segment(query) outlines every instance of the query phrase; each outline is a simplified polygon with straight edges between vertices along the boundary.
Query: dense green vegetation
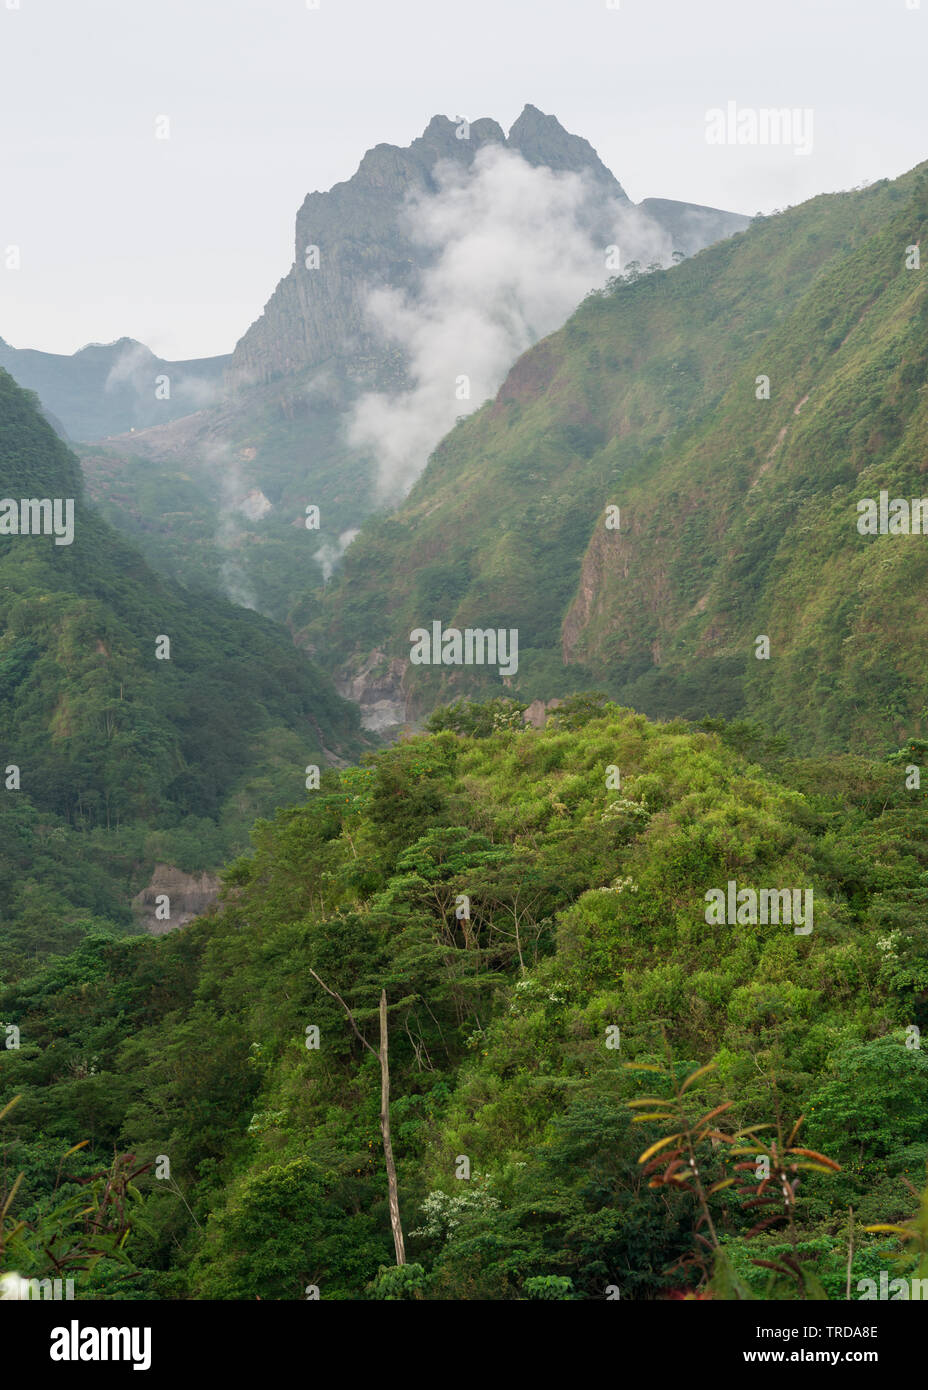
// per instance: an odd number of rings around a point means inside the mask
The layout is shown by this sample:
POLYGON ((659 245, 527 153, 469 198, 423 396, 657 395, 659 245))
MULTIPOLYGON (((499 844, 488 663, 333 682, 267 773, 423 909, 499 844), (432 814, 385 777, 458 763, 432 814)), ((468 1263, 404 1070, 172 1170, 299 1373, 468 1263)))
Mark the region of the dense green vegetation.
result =
MULTIPOLYGON (((595 697, 574 697, 540 730, 524 727, 518 703, 441 709, 428 732, 324 777, 322 788, 255 827, 253 851, 227 869, 222 910, 162 939, 87 936, 71 954, 10 982, 0 996, 0 1019, 20 1029, 20 1048, 1 1053, 3 1095, 22 1097, 4 1120, 4 1173, 25 1173, 12 1210, 21 1221, 20 1259, 48 1268, 31 1231, 66 1219, 53 1216, 85 1179, 132 1154, 134 1205, 103 1228, 128 1234, 121 1263, 104 1247, 78 1268, 78 1296, 300 1299, 315 1285, 323 1298, 598 1299, 613 1285, 628 1299, 712 1289, 715 1297, 844 1296, 849 1225, 855 1229, 854 1281, 893 1267, 899 1241, 862 1228, 909 1218, 925 1176, 928 1061, 912 1040, 928 1023, 928 813, 924 793, 907 789, 905 767, 919 747, 883 763, 852 756, 797 761, 751 724, 657 725, 595 697), (802 1171, 794 1219, 749 1236, 758 1216, 730 1186, 707 1197, 718 1247, 708 1257, 698 1238, 699 1196, 676 1183, 652 1192, 640 1155, 673 1127, 630 1103, 654 1096, 697 1117, 729 1103, 715 1123, 727 1136, 758 1124, 749 1153, 782 1152, 802 1114, 798 1143, 829 1158, 802 1171), (376 1000, 387 990, 394 1141, 409 1264, 395 1268, 378 1120, 380 1071, 321 982, 340 996, 368 1040, 376 1040, 376 1000), (704 894, 733 880, 746 887, 814 889, 814 931, 797 936, 788 925, 707 925, 704 894), (710 1062, 676 1102, 670 1093, 710 1062), (90 1141, 61 1165, 65 1149, 90 1141)), ((733 1174, 729 1145, 707 1138, 696 1147, 706 1184, 733 1174)), ((915 1272, 920 1246, 909 1241, 899 1273, 915 1272)))
POLYGON ((47 951, 71 949, 87 928, 131 928, 130 902, 160 860, 190 871, 214 869, 243 848, 254 816, 302 796, 307 764, 327 762, 325 749, 353 756, 363 747, 355 711, 338 697, 328 678, 294 649, 285 631, 214 596, 194 597, 157 575, 84 503, 79 465, 35 408, 35 400, 0 372, 0 493, 6 498, 74 499, 74 543, 57 545, 51 535, 0 535, 0 982, 47 951), (170 659, 157 659, 156 643, 170 637, 170 659))
MULTIPOLYGON (((860 536, 856 502, 867 496, 921 497, 928 444, 925 271, 907 268, 907 252, 928 230, 928 175, 924 165, 899 180, 813 200, 772 217, 664 272, 630 275, 586 300, 565 326, 517 361, 497 398, 446 436, 404 505, 394 515, 366 523, 305 630, 305 640, 355 671, 375 653, 408 660, 410 630, 437 620, 448 626, 517 628, 520 666, 508 693, 545 699, 594 684, 655 718, 747 715, 791 736, 800 751, 889 751, 925 723, 926 652, 919 633, 928 553, 924 536, 860 536), (758 635, 771 638, 770 660, 754 659, 758 635), (620 530, 605 528, 608 505, 620 507, 620 530)), ((413 716, 462 693, 505 694, 494 669, 419 667, 405 671, 413 716)))

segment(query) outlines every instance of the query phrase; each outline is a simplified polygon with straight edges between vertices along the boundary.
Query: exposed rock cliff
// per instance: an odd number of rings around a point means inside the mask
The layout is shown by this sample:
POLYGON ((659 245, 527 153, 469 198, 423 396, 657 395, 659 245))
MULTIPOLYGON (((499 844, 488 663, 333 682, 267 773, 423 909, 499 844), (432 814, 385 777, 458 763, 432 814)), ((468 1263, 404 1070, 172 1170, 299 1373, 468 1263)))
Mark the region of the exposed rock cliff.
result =
POLYGON ((354 177, 325 192, 310 192, 297 214, 293 267, 278 285, 261 316, 237 344, 227 373, 230 384, 250 384, 318 365, 331 357, 362 356, 374 350, 364 320, 364 303, 370 291, 380 285, 406 289, 423 263, 422 253, 399 223, 399 214, 409 193, 434 189, 433 168, 440 159, 470 164, 478 150, 487 142, 506 143, 501 129, 494 120, 478 120, 465 129, 438 115, 407 149, 380 143, 365 154, 354 177))
POLYGON ((342 696, 355 702, 360 706, 362 727, 375 732, 384 732, 405 724, 409 714, 404 683, 408 662, 401 658, 388 659, 381 651, 374 650, 358 668, 335 679, 337 690, 342 696))
POLYGON ((133 910, 152 935, 163 935, 184 925, 206 910, 217 898, 220 885, 218 878, 206 872, 196 875, 186 873, 169 864, 157 864, 147 887, 133 899, 133 910), (164 911, 169 911, 169 917, 163 917, 164 911))

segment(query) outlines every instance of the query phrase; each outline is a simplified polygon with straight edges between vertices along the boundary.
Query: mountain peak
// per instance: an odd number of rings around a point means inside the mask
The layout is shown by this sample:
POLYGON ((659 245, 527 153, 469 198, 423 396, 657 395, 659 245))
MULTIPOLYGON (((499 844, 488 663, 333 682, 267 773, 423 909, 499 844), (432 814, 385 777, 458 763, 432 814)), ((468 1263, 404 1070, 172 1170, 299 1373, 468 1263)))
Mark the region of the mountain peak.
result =
POLYGON ((146 353, 150 353, 149 349, 137 340, 127 336, 120 338, 107 343, 91 342, 84 345, 73 354, 75 357, 90 353, 110 353, 120 350, 142 348, 146 353))
POLYGON ((546 114, 532 104, 526 104, 521 113, 510 129, 507 141, 509 148, 517 150, 528 163, 537 166, 545 166, 559 172, 588 172, 599 182, 613 186, 616 196, 628 201, 623 189, 611 171, 603 164, 592 145, 585 139, 567 131, 555 116, 546 114))
MULTIPOLYGON (((296 217, 293 267, 274 292, 261 315, 236 344, 227 375, 227 384, 264 382, 319 366, 328 359, 348 355, 370 364, 382 349, 366 303, 372 289, 382 286, 415 297, 420 274, 435 249, 423 246, 411 232, 406 212, 409 198, 441 191, 441 166, 456 165, 466 171, 486 145, 515 152, 534 168, 581 175, 592 185, 579 200, 578 216, 596 245, 613 244, 617 209, 633 206, 621 185, 587 140, 566 130, 557 118, 527 103, 507 134, 494 119, 435 114, 408 147, 381 142, 366 152, 353 176, 327 190, 308 193, 296 217), (307 248, 323 249, 321 266, 306 266, 307 248)), ((675 205, 667 211, 675 229, 673 246, 688 254, 747 224, 745 219, 690 210, 686 205, 675 205)))
POLYGON ((488 142, 505 144, 505 135, 498 123, 490 117, 483 117, 469 123, 462 117, 457 117, 453 120, 443 115, 434 115, 420 137, 412 143, 411 150, 422 149, 434 150, 441 156, 469 159, 480 146, 488 142))

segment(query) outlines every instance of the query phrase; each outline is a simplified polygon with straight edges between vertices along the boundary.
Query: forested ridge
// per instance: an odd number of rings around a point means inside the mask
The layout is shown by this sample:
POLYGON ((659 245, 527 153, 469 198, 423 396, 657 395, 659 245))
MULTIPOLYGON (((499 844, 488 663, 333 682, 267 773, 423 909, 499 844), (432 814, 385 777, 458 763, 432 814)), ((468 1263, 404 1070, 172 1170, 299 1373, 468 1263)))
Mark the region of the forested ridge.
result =
POLYGON ((925 752, 914 742, 886 761, 853 756, 799 761, 751 724, 656 724, 594 696, 573 697, 536 730, 513 701, 438 710, 427 732, 323 777, 322 787, 254 827, 252 852, 229 866, 219 908, 162 939, 86 936, 74 953, 5 981, 0 1016, 20 1028, 20 1048, 2 1055, 4 1095, 21 1097, 3 1119, 5 1171, 26 1174, 16 1197, 21 1259, 48 1268, 35 1231, 58 1253, 88 1240, 66 1202, 123 1156, 124 1205, 103 1194, 96 1267, 78 1274, 78 1297, 247 1299, 362 1298, 489 1299, 708 1296, 726 1298, 846 1297, 849 1233, 854 1232, 853 1287, 883 1268, 914 1275, 926 1243, 864 1228, 911 1218, 924 1180, 928 1061, 912 1040, 928 1020, 924 903, 928 889, 928 817, 924 794, 906 786, 906 767, 925 752), (813 889, 815 929, 803 936, 784 924, 707 924, 706 894, 733 881, 756 888, 813 889), (380 991, 387 994, 393 1144, 407 1264, 394 1261, 381 1135, 379 1066, 360 1038, 376 1045, 380 991), (699 1164, 698 1180, 673 1180, 668 1134, 685 1133, 699 1164), (754 1209, 763 1154, 772 1165, 771 1207, 754 1209), (776 1178, 782 1169, 795 1196, 784 1208, 776 1178))

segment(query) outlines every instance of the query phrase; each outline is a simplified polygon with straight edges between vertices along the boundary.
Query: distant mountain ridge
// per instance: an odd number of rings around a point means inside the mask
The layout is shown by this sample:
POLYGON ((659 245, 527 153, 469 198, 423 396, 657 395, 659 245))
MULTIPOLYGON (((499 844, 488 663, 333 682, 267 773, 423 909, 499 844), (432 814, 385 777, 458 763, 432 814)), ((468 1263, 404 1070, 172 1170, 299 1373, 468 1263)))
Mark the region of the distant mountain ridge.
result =
POLYGON ((222 389, 224 372, 230 360, 229 355, 173 362, 158 357, 140 342, 126 337, 109 344, 89 344, 70 356, 12 347, 0 337, 0 365, 22 387, 37 392, 47 413, 72 441, 88 441, 160 424, 195 411, 216 400, 222 389))

